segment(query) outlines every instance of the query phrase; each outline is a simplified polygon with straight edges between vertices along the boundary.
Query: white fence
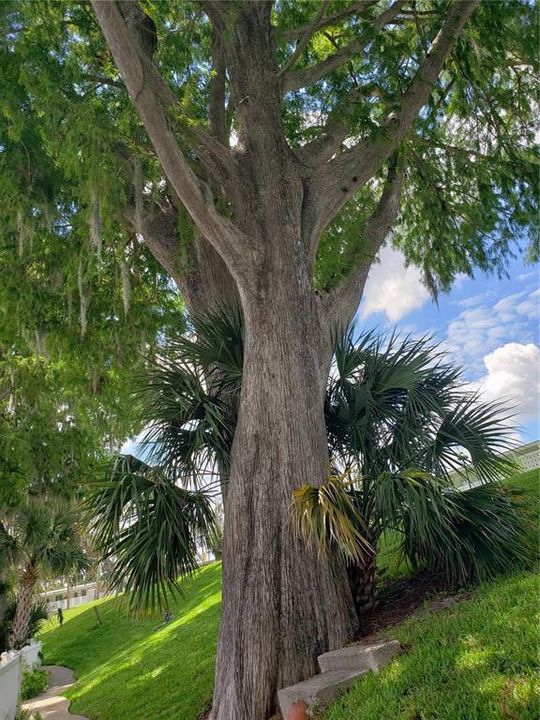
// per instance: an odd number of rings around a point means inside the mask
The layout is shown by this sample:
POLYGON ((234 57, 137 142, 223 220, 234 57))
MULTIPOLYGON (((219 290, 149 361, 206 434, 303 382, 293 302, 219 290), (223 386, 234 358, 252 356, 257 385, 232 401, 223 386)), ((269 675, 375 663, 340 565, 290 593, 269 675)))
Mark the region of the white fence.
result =
POLYGON ((16 717, 20 691, 22 672, 22 658, 20 653, 8 653, 11 657, 0 660, 0 720, 12 720, 16 717))
POLYGON ((96 583, 88 583, 71 587, 64 586, 53 590, 46 591, 41 593, 40 597, 46 600, 50 611, 54 611, 60 608, 67 609, 79 606, 85 604, 103 596, 104 592, 99 592, 96 583))
POLYGON ((14 720, 17 714, 21 684, 23 667, 33 668, 40 664, 39 655, 41 648, 41 642, 37 641, 33 641, 18 652, 9 652, 3 653, 0 657, 0 720, 14 720))

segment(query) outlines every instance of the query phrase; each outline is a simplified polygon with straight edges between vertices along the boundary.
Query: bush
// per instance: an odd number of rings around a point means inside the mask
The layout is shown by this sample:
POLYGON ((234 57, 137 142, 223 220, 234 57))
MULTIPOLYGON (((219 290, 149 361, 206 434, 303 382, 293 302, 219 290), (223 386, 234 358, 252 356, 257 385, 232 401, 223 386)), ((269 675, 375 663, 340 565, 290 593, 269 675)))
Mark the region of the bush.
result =
POLYGON ((47 689, 49 681, 49 676, 47 671, 39 669, 29 670, 24 669, 23 674, 21 688, 21 696, 22 700, 27 700, 37 696, 44 692, 47 689))

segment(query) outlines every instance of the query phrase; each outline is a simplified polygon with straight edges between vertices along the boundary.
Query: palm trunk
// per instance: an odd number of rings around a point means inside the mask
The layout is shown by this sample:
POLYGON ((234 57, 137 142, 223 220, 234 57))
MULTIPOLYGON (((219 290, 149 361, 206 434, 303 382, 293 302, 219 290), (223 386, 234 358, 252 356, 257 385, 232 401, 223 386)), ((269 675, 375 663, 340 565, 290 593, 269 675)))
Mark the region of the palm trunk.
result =
POLYGON ((361 563, 352 564, 348 566, 348 577, 355 608, 359 619, 368 612, 374 609, 376 603, 377 559, 376 546, 375 541, 371 541, 374 552, 366 553, 361 563))
POLYGON ((38 577, 37 567, 33 561, 29 561, 24 568, 20 576, 15 616, 12 625, 9 640, 9 645, 11 649, 19 649, 23 647, 28 638, 28 630, 34 592, 38 577))

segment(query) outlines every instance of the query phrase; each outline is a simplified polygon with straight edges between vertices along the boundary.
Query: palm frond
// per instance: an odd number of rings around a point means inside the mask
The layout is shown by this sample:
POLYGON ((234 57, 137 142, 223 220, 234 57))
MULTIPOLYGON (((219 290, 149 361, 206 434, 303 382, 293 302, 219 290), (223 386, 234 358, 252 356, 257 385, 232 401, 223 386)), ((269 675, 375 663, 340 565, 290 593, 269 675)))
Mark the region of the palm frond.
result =
POLYGON ((442 500, 447 503, 447 519, 451 524, 452 543, 447 543, 448 529, 439 523, 436 518, 430 518, 431 528, 429 541, 415 533, 406 524, 403 551, 413 565, 442 571, 451 584, 458 585, 477 580, 481 581, 501 573, 529 563, 534 557, 534 526, 528 517, 528 504, 522 493, 514 491, 497 483, 487 483, 464 490, 449 489, 442 493, 442 500))
POLYGON ((292 509, 293 528, 296 535, 316 548, 319 553, 326 554, 332 549, 337 549, 350 561, 359 562, 366 552, 373 552, 372 548, 362 532, 364 525, 363 519, 355 506, 353 498, 347 487, 351 483, 346 483, 343 476, 330 476, 320 487, 305 485, 294 491, 292 509))
POLYGON ((515 463, 504 454, 513 448, 510 434, 512 417, 503 403, 492 403, 480 402, 476 395, 464 395, 454 405, 450 411, 446 413, 431 442, 426 447, 426 453, 422 463, 440 476, 455 471, 467 478, 469 467, 480 482, 495 482, 519 470, 515 463))
POLYGON ((404 532, 406 537, 413 539, 425 546, 437 542, 449 547, 455 540, 454 531, 450 517, 452 498, 444 494, 446 483, 428 473, 409 469, 395 474, 387 472, 380 475, 374 485, 372 503, 370 514, 378 535, 384 530, 396 530, 404 532))
POLYGON ((105 559, 113 559, 115 564, 112 576, 112 588, 128 591, 131 607, 144 609, 167 608, 168 594, 179 590, 178 579, 197 570, 197 537, 210 537, 215 530, 214 516, 207 496, 201 492, 192 492, 177 486, 161 468, 152 467, 131 456, 120 456, 114 460, 105 479, 88 498, 87 508, 90 518, 90 526, 97 548, 105 559))
POLYGON ((196 322, 200 332, 197 339, 181 338, 175 341, 144 370, 139 379, 134 395, 140 409, 140 418, 147 426, 142 442, 149 460, 166 468, 197 488, 216 466, 223 474, 227 474, 236 418, 242 360, 241 323, 235 314, 229 323, 223 310, 196 322))

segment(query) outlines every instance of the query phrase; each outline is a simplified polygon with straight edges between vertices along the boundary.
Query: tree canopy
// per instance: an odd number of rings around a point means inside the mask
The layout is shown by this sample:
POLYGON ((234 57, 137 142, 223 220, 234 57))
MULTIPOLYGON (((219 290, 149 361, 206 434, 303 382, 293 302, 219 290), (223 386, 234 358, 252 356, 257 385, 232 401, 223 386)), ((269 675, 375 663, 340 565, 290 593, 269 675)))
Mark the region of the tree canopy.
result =
MULTIPOLYGON (((102 286, 103 318, 112 311, 120 328, 125 310, 132 304, 131 323, 143 324, 138 308, 156 301, 161 270, 150 258, 145 242, 177 279, 189 272, 189 246, 193 241, 193 224, 169 188, 109 54, 88 3, 33 1, 2 4, 2 78, 0 180, 3 197, 4 267, 15 287, 25 287, 33 300, 17 304, 20 320, 30 334, 62 328, 67 315, 86 327, 87 304, 99 304, 97 284, 102 286), (161 232, 165 223, 178 245, 169 249, 161 232), (29 253, 38 259, 32 273, 27 266, 29 253), (53 303, 55 320, 42 317, 53 303)), ((447 288, 457 273, 472 273, 475 267, 502 272, 509 251, 531 241, 530 226, 536 211, 537 155, 533 149, 538 32, 533 4, 512 0, 481 3, 456 42, 410 130, 402 137, 392 163, 406 171, 399 224, 393 228, 393 242, 403 250, 408 260, 421 266, 430 289, 447 288)), ((404 97, 448 6, 446 2, 324 2, 320 7, 296 1, 276 3, 272 16, 283 94, 280 111, 287 141, 308 168, 334 156, 326 171, 335 177, 332 205, 336 217, 328 218, 316 257, 315 280, 321 290, 332 288, 358 259, 371 251, 361 229, 373 210, 385 176, 384 163, 366 184, 354 179, 354 158, 368 141, 379 147, 389 142, 394 120, 408 109, 404 97)), ((192 168, 210 184, 224 213, 229 201, 219 190, 223 146, 235 146, 238 130, 238 111, 223 60, 222 43, 205 14, 205 2, 146 2, 152 53, 174 102, 171 124, 192 168)), ((233 14, 222 32, 233 32, 233 14)))

